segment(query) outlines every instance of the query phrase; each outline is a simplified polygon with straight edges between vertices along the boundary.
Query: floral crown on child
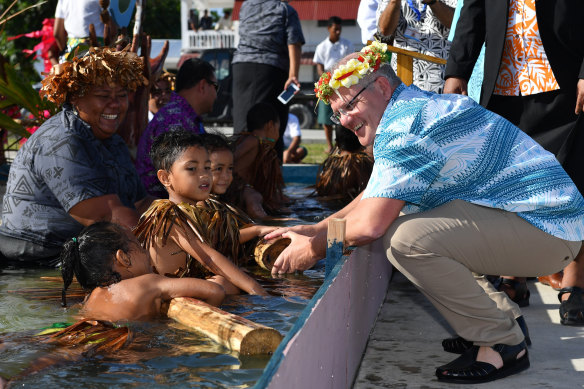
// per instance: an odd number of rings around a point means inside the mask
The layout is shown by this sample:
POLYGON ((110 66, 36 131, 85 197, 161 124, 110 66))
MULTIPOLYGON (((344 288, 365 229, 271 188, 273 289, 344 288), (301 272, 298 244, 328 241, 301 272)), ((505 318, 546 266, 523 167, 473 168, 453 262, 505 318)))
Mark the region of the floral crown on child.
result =
POLYGON ((318 82, 315 83, 315 89, 316 97, 320 100, 329 105, 330 96, 342 86, 347 88, 358 83, 366 75, 375 71, 384 63, 389 63, 391 58, 391 53, 387 51, 387 45, 378 41, 373 41, 370 45, 363 47, 358 57, 350 59, 348 62, 340 66, 331 74, 331 72, 326 72, 322 74, 318 82))

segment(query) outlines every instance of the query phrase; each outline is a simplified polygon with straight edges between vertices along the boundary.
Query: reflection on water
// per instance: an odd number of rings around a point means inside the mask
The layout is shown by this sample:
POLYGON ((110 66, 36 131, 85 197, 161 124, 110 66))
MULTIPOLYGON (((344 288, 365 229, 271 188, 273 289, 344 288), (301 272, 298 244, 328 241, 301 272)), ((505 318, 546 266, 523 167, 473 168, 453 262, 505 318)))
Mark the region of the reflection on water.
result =
MULTIPOLYGON (((242 357, 173 321, 166 319, 145 323, 131 323, 136 338, 128 348, 109 355, 101 355, 85 358, 52 345, 38 343, 34 336, 39 330, 56 322, 74 322, 79 305, 64 310, 60 305, 60 289, 63 284, 50 279, 60 275, 57 269, 0 269, 0 293, 2 300, 0 307, 0 354, 0 376, 12 377, 34 366, 38 358, 49 355, 66 362, 16 380, 16 386, 77 388, 82 387, 100 388, 119 387, 210 387, 244 388, 253 386, 261 375, 270 356, 242 357)), ((289 331, 309 300, 321 285, 324 277, 322 261, 313 270, 274 279, 266 272, 258 268, 252 271, 270 293, 270 297, 241 295, 227 298, 222 308, 228 311, 276 329, 285 335, 289 331)), ((302 218, 302 222, 317 222, 332 212, 313 198, 304 198, 312 189, 292 185, 287 188, 287 195, 298 200, 292 207, 292 217, 302 218)), ((68 301, 81 303, 81 297, 71 299, 68 292, 68 301)))

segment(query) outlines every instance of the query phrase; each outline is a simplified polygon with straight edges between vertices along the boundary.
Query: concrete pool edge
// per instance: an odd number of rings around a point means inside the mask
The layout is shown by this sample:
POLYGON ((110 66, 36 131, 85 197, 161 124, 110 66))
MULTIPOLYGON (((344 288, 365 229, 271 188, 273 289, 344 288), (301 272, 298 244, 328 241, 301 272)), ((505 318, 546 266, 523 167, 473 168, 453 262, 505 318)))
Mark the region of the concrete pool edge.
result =
POLYGON ((392 271, 391 266, 383 253, 382 242, 378 240, 369 245, 358 248, 349 256, 344 256, 336 265, 319 290, 305 308, 270 360, 256 384, 256 388, 323 387, 343 388, 351 386, 356 375, 370 334, 385 297, 392 271))

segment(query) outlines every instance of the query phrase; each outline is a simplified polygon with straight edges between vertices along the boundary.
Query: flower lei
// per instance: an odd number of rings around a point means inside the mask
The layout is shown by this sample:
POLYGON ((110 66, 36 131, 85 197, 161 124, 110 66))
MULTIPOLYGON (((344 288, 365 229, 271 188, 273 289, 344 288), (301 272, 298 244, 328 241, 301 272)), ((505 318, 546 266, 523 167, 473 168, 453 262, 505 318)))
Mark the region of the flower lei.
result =
POLYGON ((322 74, 314 89, 317 98, 328 105, 331 94, 343 86, 347 88, 358 83, 364 76, 377 70, 382 64, 390 61, 391 57, 391 53, 387 51, 387 45, 378 41, 374 41, 370 45, 366 46, 361 50, 361 54, 356 58, 352 58, 346 63, 337 68, 331 76, 331 72, 326 72, 322 74))

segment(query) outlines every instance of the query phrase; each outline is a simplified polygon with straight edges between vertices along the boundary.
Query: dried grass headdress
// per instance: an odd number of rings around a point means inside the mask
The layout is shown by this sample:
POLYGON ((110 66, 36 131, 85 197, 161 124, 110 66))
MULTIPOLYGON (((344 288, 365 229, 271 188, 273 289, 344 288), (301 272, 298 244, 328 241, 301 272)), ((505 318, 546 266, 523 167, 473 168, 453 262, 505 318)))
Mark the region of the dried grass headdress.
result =
POLYGON ((92 87, 106 84, 110 86, 117 85, 134 92, 141 85, 148 85, 148 80, 143 74, 144 65, 141 58, 127 49, 117 51, 108 47, 91 47, 86 55, 80 57, 76 56, 70 61, 54 66, 48 76, 42 82, 40 93, 41 97, 45 97, 54 103, 60 105, 67 101, 72 96, 82 96, 92 87))

